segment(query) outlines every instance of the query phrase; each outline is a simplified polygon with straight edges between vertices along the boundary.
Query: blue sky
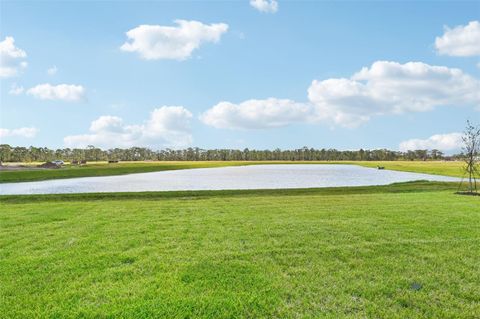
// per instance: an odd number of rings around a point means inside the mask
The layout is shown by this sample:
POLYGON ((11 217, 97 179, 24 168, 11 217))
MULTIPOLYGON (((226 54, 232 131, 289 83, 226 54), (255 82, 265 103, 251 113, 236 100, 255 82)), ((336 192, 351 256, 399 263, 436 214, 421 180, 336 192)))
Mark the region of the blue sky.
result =
POLYGON ((72 147, 94 144, 103 148, 139 145, 153 148, 198 146, 204 148, 294 148, 303 147, 350 149, 367 148, 438 148, 453 152, 467 119, 480 123, 480 2, 438 1, 370 2, 278 1, 276 11, 267 0, 263 12, 247 1, 95 2, 1 1, 0 39, 3 43, 0 107, 0 137, 2 143, 27 146, 72 147), (184 20, 184 29, 176 20, 184 20))

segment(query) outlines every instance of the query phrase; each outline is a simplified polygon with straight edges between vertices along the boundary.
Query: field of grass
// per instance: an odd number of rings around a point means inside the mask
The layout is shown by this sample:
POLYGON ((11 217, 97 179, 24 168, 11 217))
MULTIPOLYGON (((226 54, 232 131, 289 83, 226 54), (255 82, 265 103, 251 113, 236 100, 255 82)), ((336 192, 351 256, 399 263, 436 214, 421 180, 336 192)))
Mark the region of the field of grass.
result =
POLYGON ((115 318, 358 318, 477 318, 480 311, 480 197, 454 195, 456 184, 421 182, 376 187, 294 190, 181 192, 154 193, 0 196, 0 317, 9 318, 53 317, 58 318, 86 317, 115 318))
POLYGON ((390 161, 376 162, 360 161, 324 162, 320 161, 316 162, 312 161, 305 162, 283 161, 263 161, 259 162, 251 161, 188 161, 180 161, 178 162, 125 162, 110 164, 105 162, 89 163, 84 166, 73 166, 67 165, 63 168, 59 169, 47 169, 4 171, 0 172, 0 183, 16 182, 81 177, 118 175, 180 169, 217 167, 247 165, 271 164, 354 164, 369 167, 383 166, 387 169, 413 172, 434 174, 458 177, 462 177, 462 162, 452 162, 430 161, 426 162, 414 161, 390 161))
POLYGON ((0 172, 0 183, 45 180, 52 179, 71 178, 80 177, 101 176, 120 175, 136 173, 142 173, 158 171, 195 168, 203 168, 242 165, 242 162, 193 162, 182 161, 174 162, 125 162, 110 164, 106 162, 91 162, 82 166, 72 166, 67 164, 63 168, 57 169, 42 169, 26 170, 4 171, 0 172))
POLYGON ((391 170, 404 171, 419 173, 424 173, 428 174, 449 176, 456 177, 463 177, 463 171, 464 163, 460 161, 447 161, 449 162, 441 161, 363 161, 359 162, 351 162, 352 164, 356 164, 367 167, 372 167, 383 166, 387 169, 391 170))

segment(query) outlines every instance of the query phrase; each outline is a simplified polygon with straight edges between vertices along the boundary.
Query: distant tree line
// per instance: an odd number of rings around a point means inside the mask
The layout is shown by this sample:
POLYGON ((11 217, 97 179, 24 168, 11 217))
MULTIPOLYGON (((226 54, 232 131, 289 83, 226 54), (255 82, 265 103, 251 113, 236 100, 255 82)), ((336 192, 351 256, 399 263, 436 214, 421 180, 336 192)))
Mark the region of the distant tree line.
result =
POLYGON ((71 161, 75 160, 100 161, 112 160, 127 161, 142 161, 146 160, 167 161, 231 161, 235 160, 256 161, 273 161, 277 160, 298 161, 330 161, 353 160, 371 161, 416 160, 432 160, 451 159, 461 156, 446 157, 440 150, 419 150, 403 152, 384 149, 369 150, 343 151, 332 149, 317 149, 304 147, 299 149, 289 150, 276 149, 272 150, 253 150, 246 148, 242 150, 234 149, 214 149, 208 150, 197 148, 189 148, 178 150, 168 149, 155 151, 148 148, 134 147, 124 149, 116 148, 105 150, 92 146, 85 148, 75 148, 51 149, 44 147, 16 147, 5 144, 0 144, 0 162, 43 162, 55 160, 71 161))

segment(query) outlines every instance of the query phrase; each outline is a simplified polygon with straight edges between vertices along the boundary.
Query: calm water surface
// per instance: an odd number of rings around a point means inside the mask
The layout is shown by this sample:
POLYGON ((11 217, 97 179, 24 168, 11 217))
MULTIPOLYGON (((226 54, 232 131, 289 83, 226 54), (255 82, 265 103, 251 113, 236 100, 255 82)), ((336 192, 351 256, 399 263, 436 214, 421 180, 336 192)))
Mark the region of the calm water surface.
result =
POLYGON ((50 194, 73 193, 108 192, 170 191, 179 190, 204 190, 300 188, 385 185, 397 182, 402 182, 418 180, 443 181, 458 181, 458 178, 440 176, 424 174, 374 169, 351 165, 291 164, 286 165, 279 164, 275 165, 259 165, 215 168, 204 168, 134 174, 117 176, 75 178, 33 182, 11 183, 0 184, 0 194, 50 194))

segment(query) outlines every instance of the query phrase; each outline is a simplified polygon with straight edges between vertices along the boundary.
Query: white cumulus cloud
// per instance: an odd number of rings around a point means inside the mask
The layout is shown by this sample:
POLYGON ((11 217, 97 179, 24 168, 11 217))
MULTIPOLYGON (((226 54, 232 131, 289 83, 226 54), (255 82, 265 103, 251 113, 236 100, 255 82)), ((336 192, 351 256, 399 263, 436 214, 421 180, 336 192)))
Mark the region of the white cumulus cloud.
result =
POLYGON ((248 100, 238 104, 226 101, 221 102, 207 110, 199 117, 205 124, 218 128, 245 129, 277 127, 299 122, 312 123, 323 123, 353 128, 365 123, 375 116, 429 111, 442 106, 463 106, 480 107, 480 81, 458 69, 439 66, 433 66, 419 62, 409 62, 404 64, 386 61, 378 61, 347 78, 333 78, 313 81, 308 89, 308 102, 302 102, 272 98, 264 100, 248 100))
POLYGON ((39 130, 33 127, 23 127, 21 128, 12 129, 0 128, 0 138, 11 137, 16 137, 31 138, 35 137, 38 131, 39 130))
POLYGON ((62 84, 56 85, 52 85, 48 83, 38 85, 27 90, 27 94, 34 96, 36 98, 44 100, 51 100, 74 101, 80 101, 86 99, 86 91, 84 87, 80 85, 62 84))
POLYGON ((147 60, 166 59, 183 60, 189 58, 194 50, 199 48, 202 43, 210 42, 215 43, 219 41, 221 37, 228 29, 228 25, 223 23, 216 23, 208 25, 198 21, 175 20, 176 26, 145 25, 141 25, 130 30, 126 33, 128 40, 121 46, 121 50, 129 52, 137 52, 142 58, 147 60))
POLYGON ((464 73, 459 69, 430 65, 420 62, 409 62, 404 64, 386 61, 376 61, 369 68, 365 67, 349 78, 336 78, 319 81, 314 80, 308 90, 309 99, 317 108, 319 118, 330 120, 339 125, 353 127, 367 121, 373 116, 379 115, 429 111, 441 106, 471 106, 476 107, 480 105, 480 81, 464 73))
POLYGON ((12 77, 18 75, 21 69, 27 68, 27 63, 24 59, 28 56, 25 51, 15 46, 15 41, 13 37, 7 36, 4 40, 0 42, 0 77, 12 77))
POLYGON ((400 143, 399 148, 402 151, 414 150, 427 149, 429 150, 436 149, 443 151, 447 151, 460 150, 462 145, 462 133, 453 132, 455 133, 443 134, 437 134, 430 137, 426 139, 412 139, 404 141, 400 143))
POLYGON ((274 13, 278 11, 278 2, 275 0, 250 0, 250 5, 259 11, 269 13, 274 13))
POLYGON ((444 33, 441 37, 436 37, 435 44, 438 53, 442 55, 457 56, 463 57, 470 56, 480 56, 480 21, 471 21, 465 26, 457 26, 453 29, 446 27, 444 33))
POLYGON ((269 98, 264 100, 248 100, 238 104, 227 102, 220 102, 205 112, 200 117, 201 121, 208 125, 218 128, 243 129, 256 129, 278 127, 284 126, 296 122, 306 122, 308 118, 313 116, 314 109, 310 105, 301 103, 286 99, 269 98))
POLYGON ((192 136, 190 130, 190 121, 192 114, 188 110, 181 106, 163 106, 153 110, 149 117, 144 123, 131 125, 125 124, 122 118, 115 116, 102 116, 92 122, 88 134, 66 136, 63 143, 68 147, 85 147, 89 145, 93 145, 104 148, 142 146, 155 147, 180 147, 188 145, 192 143, 192 136))

